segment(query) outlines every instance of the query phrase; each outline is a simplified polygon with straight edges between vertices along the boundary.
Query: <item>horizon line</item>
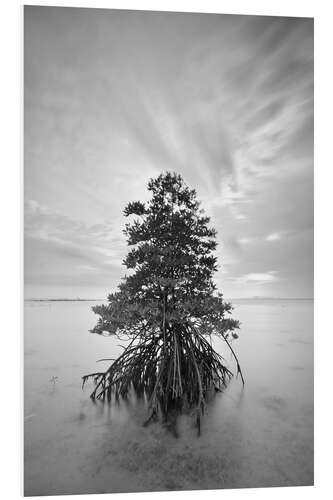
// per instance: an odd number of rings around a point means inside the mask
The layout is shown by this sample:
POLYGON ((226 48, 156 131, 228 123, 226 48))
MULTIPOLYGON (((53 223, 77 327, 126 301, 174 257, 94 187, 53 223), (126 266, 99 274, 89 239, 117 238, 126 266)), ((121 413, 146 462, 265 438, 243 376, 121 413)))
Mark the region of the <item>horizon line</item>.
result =
MULTIPOLYGON (((314 297, 278 297, 256 296, 251 296, 247 297, 236 297, 224 299, 227 301, 242 300, 314 300, 314 297)), ((105 298, 82 298, 79 297, 75 298, 24 298, 24 302, 35 301, 39 301, 37 302, 43 301, 47 302, 54 301, 59 301, 57 302, 66 301, 108 301, 107 297, 105 298)))

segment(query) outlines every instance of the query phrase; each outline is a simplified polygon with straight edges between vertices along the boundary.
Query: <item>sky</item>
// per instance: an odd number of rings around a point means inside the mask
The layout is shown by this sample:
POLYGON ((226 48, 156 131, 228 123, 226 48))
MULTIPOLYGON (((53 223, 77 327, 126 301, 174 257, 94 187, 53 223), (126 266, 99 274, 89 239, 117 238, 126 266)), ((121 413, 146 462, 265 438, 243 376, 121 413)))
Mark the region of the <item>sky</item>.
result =
POLYGON ((122 211, 129 201, 148 200, 147 181, 167 169, 180 173, 191 188, 195 188, 205 210, 217 232, 219 269, 214 280, 226 298, 265 297, 313 297, 313 19, 110 10, 25 6, 24 11, 24 80, 25 298, 102 298, 115 289, 126 270, 121 263, 127 252, 122 211))

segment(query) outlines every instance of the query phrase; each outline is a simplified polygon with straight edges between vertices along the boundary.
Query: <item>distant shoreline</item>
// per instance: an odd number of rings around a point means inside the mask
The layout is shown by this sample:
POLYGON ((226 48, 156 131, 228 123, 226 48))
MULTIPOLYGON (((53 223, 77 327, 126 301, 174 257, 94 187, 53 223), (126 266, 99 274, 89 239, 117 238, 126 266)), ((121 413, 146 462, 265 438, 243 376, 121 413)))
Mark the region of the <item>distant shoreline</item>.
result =
MULTIPOLYGON (((225 298, 226 302, 231 301, 274 301, 286 301, 290 300, 295 301, 314 301, 314 297, 290 297, 292 298, 284 297, 246 297, 244 298, 234 298, 226 299, 225 298)), ((29 298, 24 300, 24 302, 96 302, 107 301, 107 298, 94 299, 74 298, 57 298, 53 299, 49 298, 46 299, 42 298, 29 298)))
POLYGON ((86 299, 78 298, 74 299, 68 298, 57 298, 55 299, 24 299, 24 302, 84 302, 89 301, 87 302, 96 301, 104 301, 108 299, 86 299))

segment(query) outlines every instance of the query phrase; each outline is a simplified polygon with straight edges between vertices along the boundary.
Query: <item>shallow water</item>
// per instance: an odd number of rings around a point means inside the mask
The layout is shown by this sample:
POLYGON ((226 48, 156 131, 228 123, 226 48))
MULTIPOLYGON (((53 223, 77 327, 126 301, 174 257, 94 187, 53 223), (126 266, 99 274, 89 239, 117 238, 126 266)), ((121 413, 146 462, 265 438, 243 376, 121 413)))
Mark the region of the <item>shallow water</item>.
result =
MULTIPOLYGON (((24 455, 25 471, 25 495, 39 495, 166 490, 307 485, 313 484, 313 302, 305 300, 243 300, 234 302, 234 317, 241 321, 240 338, 234 343, 245 377, 244 390, 239 379, 234 379, 223 394, 219 394, 208 406, 202 425, 202 435, 197 438, 193 417, 183 417, 179 423, 180 438, 176 439, 159 423, 143 428, 142 424, 146 417, 146 411, 142 404, 128 403, 116 407, 91 403, 88 384, 82 392, 81 376, 104 367, 107 363, 96 364, 97 359, 116 356, 122 350, 116 340, 87 333, 96 321, 89 302, 25 302, 25 399, 24 403, 25 437, 24 455)), ((218 342, 215 347, 223 353, 234 370, 233 359, 218 342)))

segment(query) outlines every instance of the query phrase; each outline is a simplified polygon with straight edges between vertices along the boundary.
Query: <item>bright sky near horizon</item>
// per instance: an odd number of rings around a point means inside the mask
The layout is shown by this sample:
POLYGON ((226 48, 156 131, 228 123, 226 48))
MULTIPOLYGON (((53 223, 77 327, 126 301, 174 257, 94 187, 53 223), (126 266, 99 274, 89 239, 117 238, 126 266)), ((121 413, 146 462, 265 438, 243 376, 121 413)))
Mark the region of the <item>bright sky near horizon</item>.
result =
POLYGON ((176 171, 196 190, 204 208, 218 232, 220 269, 216 275, 216 283, 226 297, 313 297, 313 19, 106 10, 25 6, 24 139, 25 198, 25 298, 46 298, 67 297, 102 298, 115 287, 126 271, 121 262, 127 250, 122 230, 126 221, 121 212, 127 202, 148 199, 146 186, 149 179, 166 170, 176 171))

